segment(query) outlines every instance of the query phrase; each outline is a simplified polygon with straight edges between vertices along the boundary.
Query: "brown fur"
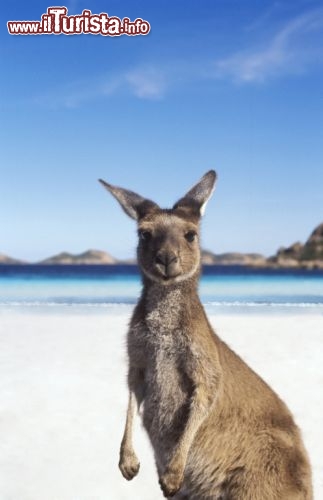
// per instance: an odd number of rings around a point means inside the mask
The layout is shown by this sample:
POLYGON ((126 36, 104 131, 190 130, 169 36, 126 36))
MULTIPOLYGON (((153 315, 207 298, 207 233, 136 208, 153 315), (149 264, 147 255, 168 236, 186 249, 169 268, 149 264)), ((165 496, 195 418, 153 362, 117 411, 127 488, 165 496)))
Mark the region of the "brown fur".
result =
POLYGON ((128 375, 129 401, 125 431, 121 446, 119 468, 126 479, 131 480, 139 471, 139 463, 132 446, 132 421, 137 408, 143 403, 143 423, 153 446, 161 487, 165 496, 181 500, 312 500, 310 465, 299 432, 287 407, 262 379, 249 368, 212 330, 199 299, 197 289, 200 266, 199 221, 202 207, 211 195, 216 175, 211 170, 170 210, 162 210, 154 203, 126 190, 104 183, 105 187, 117 198, 126 212, 138 221, 140 240, 138 247, 138 260, 143 276, 143 291, 132 317, 128 334, 129 371, 128 375))

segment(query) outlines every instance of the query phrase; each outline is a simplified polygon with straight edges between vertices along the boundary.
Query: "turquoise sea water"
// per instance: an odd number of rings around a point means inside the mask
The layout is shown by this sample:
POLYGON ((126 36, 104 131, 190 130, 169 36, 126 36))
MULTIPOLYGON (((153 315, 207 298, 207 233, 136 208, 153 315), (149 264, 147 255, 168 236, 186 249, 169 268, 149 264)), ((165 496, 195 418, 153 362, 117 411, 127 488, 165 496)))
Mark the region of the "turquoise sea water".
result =
MULTIPOLYGON (((135 266, 0 266, 0 307, 13 308, 21 307, 28 308, 58 307, 103 308, 134 304, 139 296, 141 287, 140 277, 135 266)), ((225 267, 209 266, 204 269, 200 285, 200 294, 202 302, 210 310, 227 310, 231 312, 284 310, 284 312, 309 311, 323 314, 323 271, 278 270, 258 270, 235 267, 225 267)))

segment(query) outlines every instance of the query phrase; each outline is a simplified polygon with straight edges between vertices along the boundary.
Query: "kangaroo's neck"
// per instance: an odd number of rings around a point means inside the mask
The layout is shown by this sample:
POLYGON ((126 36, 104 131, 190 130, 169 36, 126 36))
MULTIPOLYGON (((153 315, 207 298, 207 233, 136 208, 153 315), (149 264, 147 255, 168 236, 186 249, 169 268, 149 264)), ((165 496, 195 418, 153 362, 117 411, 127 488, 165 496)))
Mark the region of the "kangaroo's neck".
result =
POLYGON ((181 282, 168 285, 159 284, 149 281, 144 281, 144 285, 142 299, 144 301, 146 321, 148 326, 153 330, 157 330, 162 334, 166 334, 178 329, 183 325, 191 314, 193 304, 200 304, 198 296, 198 277, 193 277, 181 282))
POLYGON ((176 295, 179 298, 184 302, 191 298, 198 298, 198 285, 199 277, 198 275, 179 282, 170 284, 166 284, 158 283, 148 279, 144 279, 143 284, 143 295, 148 302, 154 301, 173 300, 176 295))

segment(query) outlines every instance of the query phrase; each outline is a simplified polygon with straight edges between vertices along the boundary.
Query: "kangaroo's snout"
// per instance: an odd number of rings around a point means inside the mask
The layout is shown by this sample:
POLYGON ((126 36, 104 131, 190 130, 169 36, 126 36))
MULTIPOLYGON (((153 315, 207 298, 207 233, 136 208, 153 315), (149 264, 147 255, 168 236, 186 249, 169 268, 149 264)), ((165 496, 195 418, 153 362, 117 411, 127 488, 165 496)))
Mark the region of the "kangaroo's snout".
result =
POLYGON ((178 270, 178 258, 174 251, 166 250, 159 250, 155 257, 155 262, 156 266, 159 270, 166 278, 171 277, 177 274, 178 270))

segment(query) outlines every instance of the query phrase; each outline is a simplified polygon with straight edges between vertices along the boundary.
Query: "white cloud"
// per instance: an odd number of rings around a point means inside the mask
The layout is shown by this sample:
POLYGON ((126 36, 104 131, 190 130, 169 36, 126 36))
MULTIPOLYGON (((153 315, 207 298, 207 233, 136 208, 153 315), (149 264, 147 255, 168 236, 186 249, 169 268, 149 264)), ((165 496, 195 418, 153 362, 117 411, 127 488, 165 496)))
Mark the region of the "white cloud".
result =
POLYGON ((124 93, 132 95, 136 98, 146 100, 154 100, 161 99, 167 90, 168 84, 165 72, 157 69, 151 66, 139 67, 122 73, 118 75, 112 74, 93 79, 72 82, 67 85, 37 97, 36 102, 55 108, 62 106, 68 108, 76 108, 87 102, 100 98, 107 98, 111 96, 124 93))
MULTIPOLYGON (((304 71, 305 68, 317 58, 318 52, 315 48, 317 44, 312 43, 314 37, 323 27, 323 9, 319 8, 299 16, 289 21, 261 48, 253 48, 243 52, 236 53, 216 63, 216 77, 229 78, 237 82, 262 82, 272 77, 304 71)), ((322 45, 319 51, 319 56, 323 59, 323 36, 321 40, 322 45)))
POLYGON ((153 68, 149 68, 143 70, 141 69, 132 71, 125 75, 126 81, 132 93, 137 97, 143 99, 160 99, 164 95, 166 88, 166 81, 165 77, 162 73, 153 68))

